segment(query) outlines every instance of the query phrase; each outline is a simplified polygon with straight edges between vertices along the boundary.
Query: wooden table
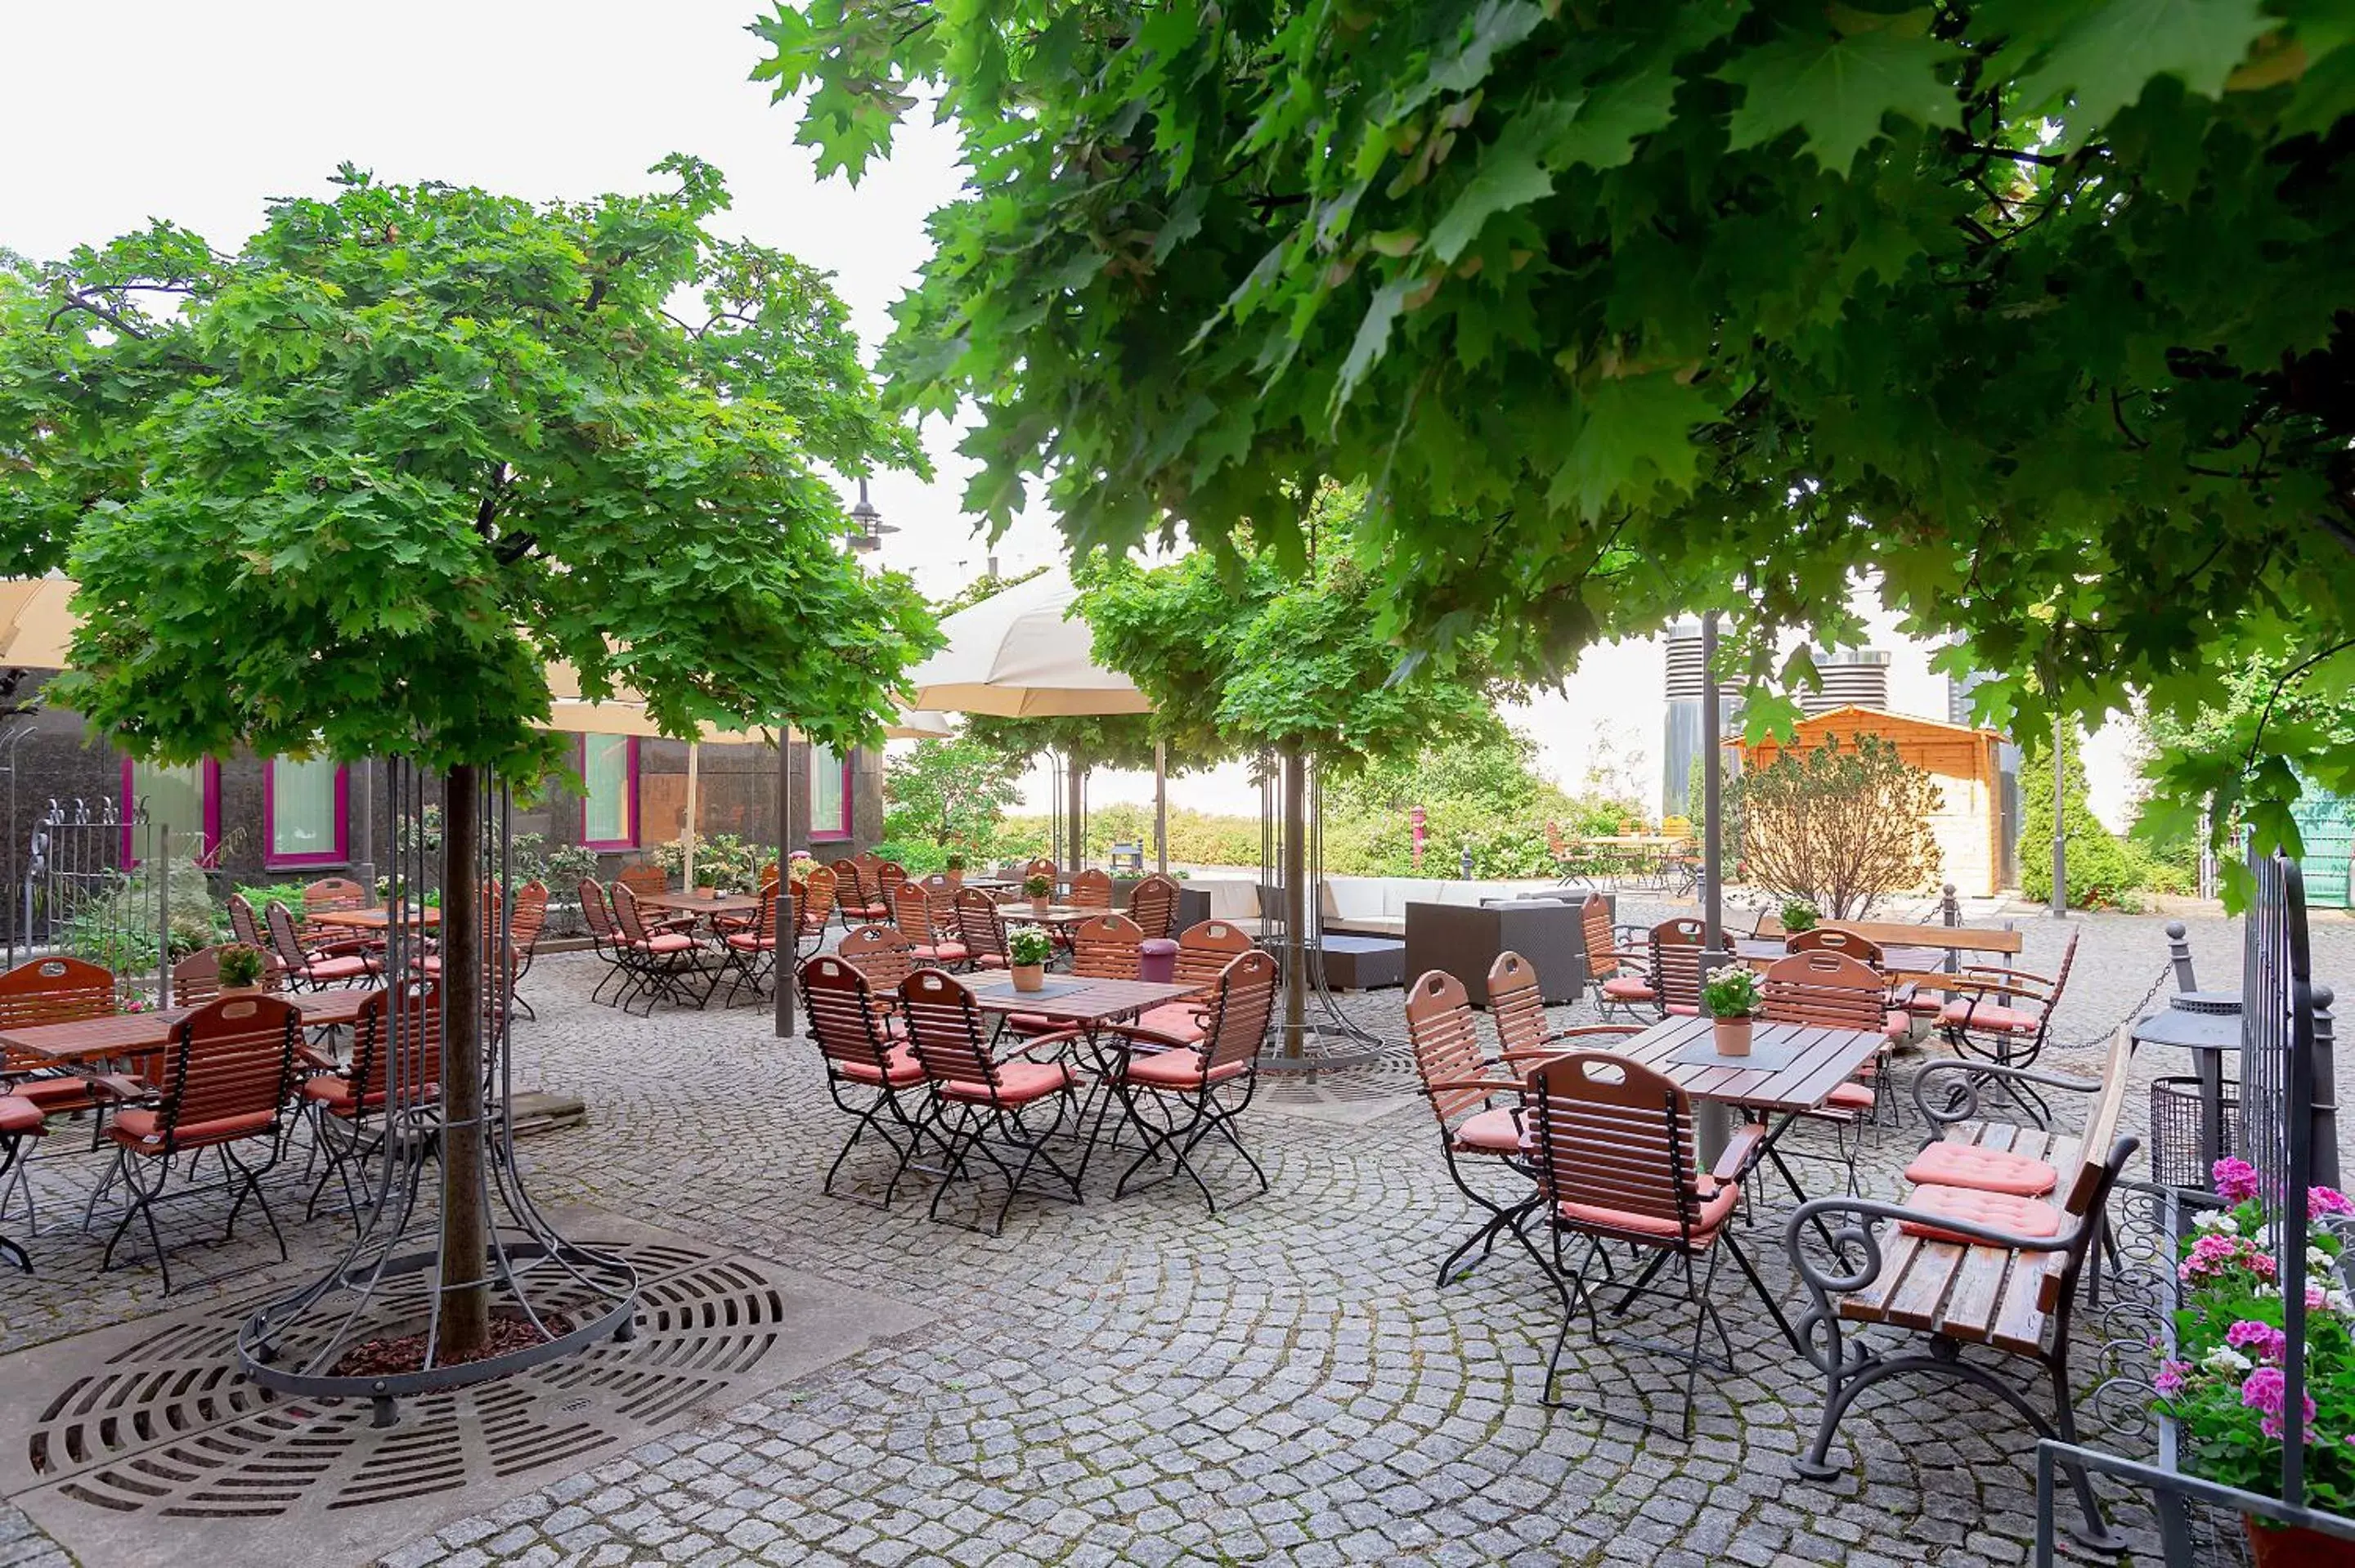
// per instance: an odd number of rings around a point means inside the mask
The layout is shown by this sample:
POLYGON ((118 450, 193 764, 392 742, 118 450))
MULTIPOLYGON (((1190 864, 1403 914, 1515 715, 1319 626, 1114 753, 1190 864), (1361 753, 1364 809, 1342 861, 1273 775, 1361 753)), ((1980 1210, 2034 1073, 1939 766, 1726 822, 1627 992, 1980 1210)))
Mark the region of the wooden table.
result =
MULTIPOLYGON (((389 931, 393 922, 390 911, 384 906, 368 908, 328 910, 304 916, 313 925, 379 932, 389 931)), ((438 906, 410 906, 400 923, 413 927, 437 927, 442 916, 438 906)))
MULTIPOLYGON (((1892 979, 1935 975, 1943 954, 1930 946, 1882 945, 1882 968, 1892 979)), ((1738 938, 1733 944, 1735 955, 1747 964, 1763 965, 1791 956, 1786 938, 1738 938)))
MULTIPOLYGON (((27 1053, 60 1065, 73 1065, 156 1053, 170 1045, 173 1028, 196 1009, 174 1008, 66 1022, 28 1026, 0 1031, 0 1046, 27 1053)), ((280 996, 299 1010, 305 1029, 355 1023, 366 999, 382 993, 380 987, 351 987, 280 996)))
POLYGON ((1067 926, 1082 923, 1090 918, 1118 912, 1109 907, 1087 907, 1056 905, 1050 906, 1043 914, 1036 912, 1025 902, 1001 906, 1000 913, 1009 926, 1026 924, 1047 926, 1067 926))
POLYGON ((1713 1021, 1706 1017, 1671 1017, 1619 1044, 1613 1052, 1646 1065, 1678 1083, 1695 1102, 1695 1124, 1702 1168, 1713 1163, 1732 1136, 1735 1107, 1791 1114, 1821 1107, 1835 1087, 1853 1075, 1881 1049, 1886 1038, 1879 1032, 1759 1021, 1753 1025, 1753 1052, 1796 1043, 1799 1053, 1785 1065, 1772 1070, 1749 1067, 1741 1057, 1719 1057, 1708 1062, 1678 1062, 1671 1058, 1685 1046, 1710 1041, 1713 1021))
POLYGON ((701 895, 687 891, 639 895, 636 901, 644 908, 708 915, 736 915, 757 914, 762 904, 758 895, 735 893, 701 895))
POLYGON ((1170 982, 1087 979, 1065 975, 1048 977, 1051 995, 1014 991, 1010 976, 1000 972, 961 977, 974 992, 976 1005, 986 1012, 1034 1014, 1076 1028, 1093 1028, 1198 994, 1201 986, 1170 982))
MULTIPOLYGON (((1945 952, 1973 952, 2016 956, 2023 951, 2023 935, 2016 928, 1997 929, 1968 927, 1852 920, 1824 920, 1820 925, 1855 933, 1886 948, 1891 945, 1933 948, 1945 952)), ((1786 936, 1778 918, 1771 914, 1762 917, 1755 931, 1756 938, 1779 939, 1786 936)))

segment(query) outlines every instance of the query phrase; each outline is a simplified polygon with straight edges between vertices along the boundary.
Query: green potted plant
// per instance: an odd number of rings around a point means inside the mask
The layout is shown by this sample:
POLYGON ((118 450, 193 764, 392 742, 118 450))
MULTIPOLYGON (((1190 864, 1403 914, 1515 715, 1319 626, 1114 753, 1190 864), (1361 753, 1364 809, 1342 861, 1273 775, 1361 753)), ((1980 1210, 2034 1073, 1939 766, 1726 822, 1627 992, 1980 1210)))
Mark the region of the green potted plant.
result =
POLYGON ((217 950, 217 972, 219 993, 223 995, 258 993, 261 990, 267 961, 260 949, 240 941, 221 944, 217 950))
POLYGON ((1712 1020, 1713 1048, 1721 1055, 1744 1056, 1750 1054, 1753 1023, 1763 1001, 1757 974, 1746 966, 1736 962, 1707 972, 1702 989, 1704 1007, 1712 1020))
POLYGON ((1035 915, 1043 916, 1049 908, 1054 887, 1053 879, 1042 874, 1034 874, 1025 879, 1024 889, 1029 899, 1035 915))
POLYGON ((1809 901, 1796 898, 1785 902, 1780 910, 1780 920, 1785 935, 1796 935, 1814 928, 1821 922, 1820 911, 1809 901))
POLYGON ((1039 927, 1025 926, 1010 930, 1007 939, 1009 967, 1014 989, 1018 991, 1036 992, 1043 988, 1046 964, 1053 953, 1052 942, 1048 933, 1039 927))
MULTIPOLYGON (((2277 1260, 2265 1249, 2270 1220, 2260 1173, 2244 1160, 2227 1157, 2211 1167, 2215 1190, 2232 1207, 2201 1211, 2179 1245, 2173 1344, 2152 1382, 2158 1404, 2179 1425, 2187 1470, 2245 1491, 2278 1497, 2287 1411, 2284 1363, 2288 1347, 2277 1260)), ((2355 1306, 2340 1267, 2345 1243, 2335 1226, 2355 1211, 2348 1197, 2327 1186, 2308 1191, 2306 1342, 2303 1348, 2307 1503, 2341 1515, 2355 1510, 2355 1447, 2343 1436, 2355 1423, 2355 1306)), ((2341 1568, 2355 1562, 2355 1542, 2307 1528, 2275 1525, 2244 1512, 2243 1530, 2257 1568, 2341 1568)))
POLYGON ((964 853, 953 852, 945 857, 943 863, 943 874, 948 885, 953 888, 962 888, 967 863, 964 853))

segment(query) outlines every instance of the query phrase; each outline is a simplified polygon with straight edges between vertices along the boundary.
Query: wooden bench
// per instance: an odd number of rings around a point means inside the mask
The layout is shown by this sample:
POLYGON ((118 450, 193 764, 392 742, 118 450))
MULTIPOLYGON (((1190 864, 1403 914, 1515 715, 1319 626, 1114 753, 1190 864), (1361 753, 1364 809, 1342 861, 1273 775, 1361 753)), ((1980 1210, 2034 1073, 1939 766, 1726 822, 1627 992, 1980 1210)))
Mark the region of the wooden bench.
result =
MULTIPOLYGON (((1821 925, 1854 933, 1883 946, 1934 948, 1958 952, 1980 952, 2017 955, 2023 951, 2023 935, 2017 928, 1991 928, 1910 923, 1827 919, 1821 925)), ((1763 913, 1752 933, 1755 938, 1778 938, 1787 935, 1777 915, 1763 913)))
MULTIPOLYGON (((1827 1480, 1838 1472, 1826 1458, 1841 1420, 1862 1392, 1887 1378, 1932 1372, 1987 1388, 2020 1414, 2038 1436, 2077 1441, 2068 1379, 2071 1319, 2079 1277, 2101 1236, 2107 1198, 2139 1140, 2116 1133, 2127 1084, 2128 1033, 2121 1027, 2082 1134, 2073 1141, 1991 1123, 1955 1123, 1950 1135, 2039 1157, 2059 1154, 2062 1185, 2045 1203, 1950 1188, 1916 1188, 1907 1205, 1847 1196, 1803 1203, 1786 1225, 1786 1246, 1813 1302, 1798 1330, 1810 1359, 1828 1376, 1825 1408, 1814 1443, 1796 1466, 1802 1476, 1827 1480), (2050 1420, 2010 1382, 1963 1355, 1968 1346, 2036 1361, 2049 1383, 2053 1413, 2050 1420), (1892 1327, 1929 1335, 1927 1353, 1896 1354, 1848 1342, 1842 1325, 1892 1327), (1842 1255, 1829 1263, 1807 1255, 1801 1237, 1815 1224, 1836 1227, 1842 1255), (2035 1234, 2040 1217, 2052 1234, 2035 1234)), ((2123 1551, 2125 1542, 2106 1528, 2084 1473, 2069 1469, 2084 1519, 2078 1538, 2103 1551, 2123 1551)))

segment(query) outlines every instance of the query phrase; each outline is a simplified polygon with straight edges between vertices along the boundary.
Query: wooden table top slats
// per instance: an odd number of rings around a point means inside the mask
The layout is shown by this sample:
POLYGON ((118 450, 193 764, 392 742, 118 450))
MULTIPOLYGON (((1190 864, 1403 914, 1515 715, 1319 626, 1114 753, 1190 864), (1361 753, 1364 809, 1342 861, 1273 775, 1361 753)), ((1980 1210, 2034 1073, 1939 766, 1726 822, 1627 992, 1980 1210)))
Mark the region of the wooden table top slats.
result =
MULTIPOLYGON (((326 910, 304 916, 310 924, 367 930, 387 930, 392 923, 389 910, 385 906, 354 909, 326 910)), ((438 925, 440 918, 439 907, 423 906, 409 909, 403 923, 410 925, 438 925)))
POLYGON ((989 976, 968 979, 977 1004, 985 1012, 1027 1012, 1081 1026, 1115 1020, 1195 995, 1200 987, 1177 983, 1112 980, 1088 980, 1082 990, 1048 996, 1014 991, 1009 977, 989 976))
MULTIPOLYGON (((1995 929, 1980 927, 1854 920, 1826 920, 1821 924, 1855 933, 1881 945, 1912 946, 1958 951, 2018 955, 2023 951, 2023 935, 2017 929, 1995 929)), ((1779 921, 1772 918, 1763 921, 1755 937, 1778 940, 1784 936, 1779 921)))
POLYGON ((732 894, 700 896, 686 892, 670 892, 659 894, 639 894, 636 900, 641 906, 664 910, 699 913, 737 914, 757 912, 762 903, 759 895, 751 894, 732 894))
POLYGON ((1674 1080, 1692 1097, 1773 1110, 1803 1110, 1816 1107, 1879 1051, 1884 1039, 1878 1032, 1760 1022, 1753 1025, 1753 1047, 1798 1040, 1799 1053, 1783 1068, 1771 1071, 1744 1066, 1741 1057, 1701 1063, 1671 1060, 1679 1048, 1711 1039, 1712 1019, 1675 1017, 1651 1026, 1638 1035, 1611 1046, 1612 1051, 1654 1068, 1674 1080))
MULTIPOLYGON (((177 1008, 65 1022, 29 1026, 0 1032, 0 1044, 63 1065, 141 1054, 163 1049, 170 1044, 172 1028, 194 1009, 177 1008)), ((362 1003, 381 988, 352 987, 282 996, 300 1011, 306 1028, 352 1024, 357 1021, 362 1003)))

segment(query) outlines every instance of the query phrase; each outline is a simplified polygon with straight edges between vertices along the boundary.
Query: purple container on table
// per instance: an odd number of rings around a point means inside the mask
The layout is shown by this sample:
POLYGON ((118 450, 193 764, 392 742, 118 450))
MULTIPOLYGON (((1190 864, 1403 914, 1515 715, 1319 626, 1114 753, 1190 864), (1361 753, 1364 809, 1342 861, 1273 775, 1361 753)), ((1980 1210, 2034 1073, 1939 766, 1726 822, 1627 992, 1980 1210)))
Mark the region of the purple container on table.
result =
POLYGON ((1139 980, 1146 982, 1169 983, 1174 981, 1178 942, 1168 938, 1146 938, 1140 945, 1139 980))

